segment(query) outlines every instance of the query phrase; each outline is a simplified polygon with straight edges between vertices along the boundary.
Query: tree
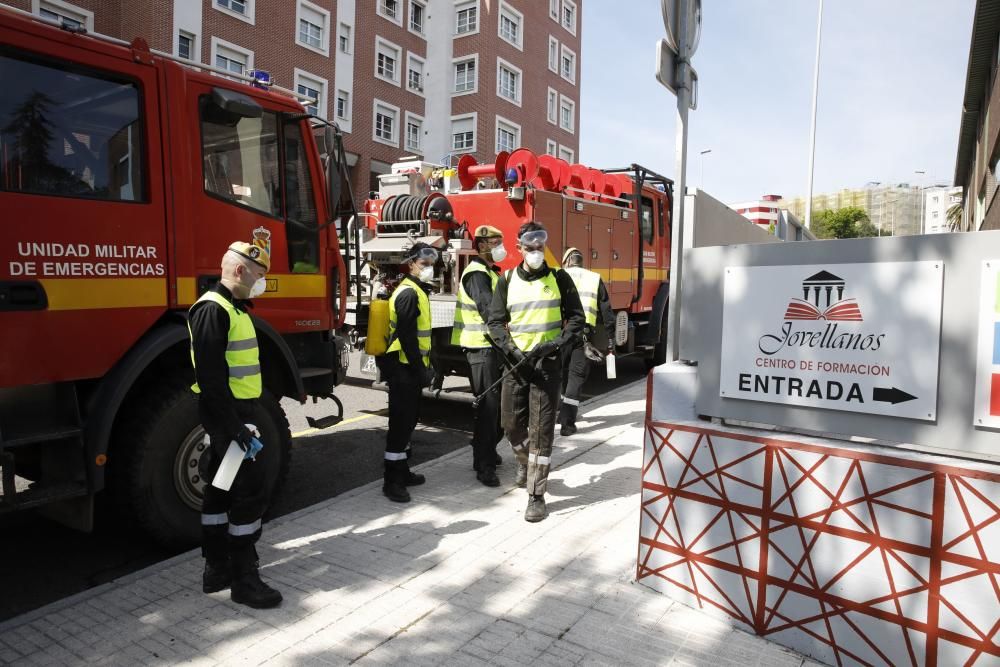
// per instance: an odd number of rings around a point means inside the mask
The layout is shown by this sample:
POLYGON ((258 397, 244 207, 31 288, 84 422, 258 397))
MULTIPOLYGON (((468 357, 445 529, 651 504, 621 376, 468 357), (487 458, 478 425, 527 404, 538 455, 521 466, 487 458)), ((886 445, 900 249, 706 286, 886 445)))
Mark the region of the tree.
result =
POLYGON ((961 203, 956 203, 948 208, 946 214, 946 221, 948 224, 950 231, 959 231, 961 228, 963 213, 963 208, 961 203))
POLYGON ((830 210, 824 211, 815 216, 812 231, 819 239, 841 239, 874 236, 878 235, 878 230, 871 222, 866 212, 858 207, 846 207, 834 211, 830 210))

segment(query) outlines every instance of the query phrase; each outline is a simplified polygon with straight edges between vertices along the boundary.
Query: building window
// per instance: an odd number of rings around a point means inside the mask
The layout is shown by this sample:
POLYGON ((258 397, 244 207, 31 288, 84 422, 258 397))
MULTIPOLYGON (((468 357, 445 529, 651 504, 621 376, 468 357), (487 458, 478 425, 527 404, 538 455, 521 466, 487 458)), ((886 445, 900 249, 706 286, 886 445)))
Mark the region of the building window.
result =
POLYGON ((398 25, 402 25, 402 14, 399 0, 377 0, 376 8, 377 13, 398 25))
POLYGON ((48 2, 36 0, 34 4, 37 8, 37 13, 39 17, 50 20, 75 29, 85 29, 93 32, 93 13, 75 5, 64 2, 48 2))
POLYGON ((476 127, 477 115, 474 113, 461 116, 453 116, 451 120, 452 122, 452 150, 456 152, 474 152, 476 149, 476 127))
POLYGON ((557 142, 551 139, 546 139, 546 154, 553 156, 557 156, 558 149, 557 146, 557 142))
POLYGON ((478 0, 471 1, 456 5, 455 9, 456 15, 455 34, 460 35, 473 34, 478 32, 478 0))
POLYGON ((519 106, 521 103, 521 70, 515 67, 502 59, 498 59, 497 80, 497 95, 519 106))
POLYGON ((423 118, 407 112, 406 117, 406 133, 405 146, 406 150, 414 152, 421 152, 421 137, 423 132, 422 127, 423 118))
POLYGON ((329 12, 310 2, 303 0, 297 4, 298 29, 297 38, 298 43, 328 56, 329 48, 328 32, 329 22, 329 12))
POLYGON ((571 0, 562 0, 562 23, 563 27, 573 34, 576 35, 576 24, 577 8, 576 3, 571 0))
POLYGON ((218 10, 252 24, 254 23, 254 0, 214 0, 213 6, 218 10))
POLYGON ((560 96, 560 105, 559 124, 561 128, 571 133, 574 133, 575 117, 575 103, 564 96, 560 96))
POLYGON ((454 93, 473 93, 477 91, 477 65, 478 57, 474 57, 458 61, 454 63, 454 93))
POLYGON ((347 120, 350 118, 350 101, 349 93, 340 89, 337 93, 336 108, 336 115, 338 119, 347 120))
POLYGON ((558 157, 566 161, 566 162, 573 163, 575 160, 575 153, 573 149, 560 145, 558 152, 558 157))
POLYGON ((424 35, 426 8, 423 2, 419 2, 415 0, 410 0, 410 12, 409 29, 413 32, 424 35))
POLYGON ((498 33, 501 38, 517 48, 522 50, 522 37, 523 15, 501 0, 499 7, 499 16, 498 33))
POLYGON ((560 0, 549 0, 549 17, 559 23, 560 17, 560 0))
POLYGON ((561 46, 561 64, 560 73, 561 77, 570 82, 575 84, 576 64, 576 58, 575 53, 564 45, 561 46))
POLYGON ((212 64, 217 68, 238 74, 245 74, 248 69, 252 68, 253 64, 253 53, 236 46, 213 37, 212 40, 212 64))
POLYGON ((495 149, 498 153, 502 151, 511 152, 520 146, 520 135, 521 129, 519 125, 498 116, 496 123, 496 145, 495 149))
POLYGON ((383 79, 394 84, 399 85, 399 66, 400 48, 397 46, 383 39, 376 37, 376 54, 375 73, 376 77, 383 79))
POLYGON ((216 4, 221 7, 225 8, 236 13, 246 15, 247 11, 246 2, 243 0, 216 0, 216 4))
POLYGON ((424 60, 412 53, 407 55, 407 88, 411 91, 422 95, 424 90, 424 60))
POLYGON ((307 112, 321 118, 326 118, 326 81, 320 78, 296 68, 294 75, 297 93, 314 101, 313 103, 303 102, 307 112))
POLYGON ((550 35, 548 39, 548 66, 550 70, 555 73, 559 73, 559 43, 557 39, 550 35))
POLYGON ((180 31, 178 35, 177 56, 187 60, 194 60, 193 56, 195 52, 195 39, 193 35, 184 31, 180 31))
POLYGON ((339 29, 338 41, 339 49, 342 53, 349 54, 351 53, 351 28, 348 24, 341 23, 339 29))
POLYGON ((547 97, 547 120, 554 125, 558 123, 558 95, 556 90, 552 88, 548 88, 547 97))
POLYGON ((373 139, 378 142, 398 147, 398 124, 399 108, 375 99, 374 104, 373 139))

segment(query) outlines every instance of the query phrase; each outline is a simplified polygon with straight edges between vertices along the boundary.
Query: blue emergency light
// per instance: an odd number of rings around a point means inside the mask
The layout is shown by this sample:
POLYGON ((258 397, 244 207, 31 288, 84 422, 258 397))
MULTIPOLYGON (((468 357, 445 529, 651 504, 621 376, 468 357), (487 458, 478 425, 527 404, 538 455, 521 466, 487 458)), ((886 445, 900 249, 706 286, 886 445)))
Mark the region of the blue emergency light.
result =
POLYGON ((257 69, 252 69, 247 72, 247 74, 252 80, 250 85, 263 89, 267 89, 271 86, 272 82, 270 73, 268 71, 257 69))

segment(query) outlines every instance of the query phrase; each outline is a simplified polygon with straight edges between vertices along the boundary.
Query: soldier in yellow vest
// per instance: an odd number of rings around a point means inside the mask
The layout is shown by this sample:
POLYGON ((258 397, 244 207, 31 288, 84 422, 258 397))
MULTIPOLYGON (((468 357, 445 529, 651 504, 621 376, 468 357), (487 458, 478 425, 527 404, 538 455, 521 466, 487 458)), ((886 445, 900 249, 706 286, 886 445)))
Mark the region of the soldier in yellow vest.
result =
POLYGON ((572 277, 578 291, 585 315, 586 323, 582 336, 574 345, 563 347, 563 388, 562 403, 559 415, 560 435, 570 436, 577 432, 576 421, 583 387, 589 375, 591 363, 584 351, 585 342, 593 343, 599 313, 608 337, 606 346, 609 353, 613 352, 615 324, 615 315, 610 305, 608 292, 600 275, 583 267, 583 255, 579 249, 571 247, 564 253, 562 261, 563 270, 572 277))
POLYGON ((484 395, 485 390, 497 382, 501 375, 501 363, 499 353, 488 338, 486 324, 489 307, 500 272, 497 263, 506 257, 502 232, 494 226, 481 225, 476 230, 473 241, 477 254, 462 273, 456 306, 451 343, 463 349, 470 367, 470 382, 474 394, 481 397, 476 409, 473 439, 473 466, 481 483, 491 487, 499 486, 500 482, 496 474, 496 467, 499 457, 495 449, 502 436, 500 421, 500 391, 495 389, 484 395))
POLYGON ((434 376, 430 363, 432 323, 428 295, 431 291, 435 265, 439 258, 439 252, 426 243, 419 242, 412 245, 404 255, 405 275, 392 294, 389 304, 389 334, 387 349, 381 367, 388 383, 389 420, 384 457, 385 465, 383 492, 386 497, 395 502, 409 502, 411 498, 406 487, 424 484, 425 477, 409 470, 410 439, 418 421, 420 401, 423 387, 430 385, 434 376))
POLYGON ((518 266, 506 272, 497 283, 489 313, 488 327, 491 338, 507 354, 508 362, 516 366, 517 372, 509 374, 502 385, 501 408, 503 426, 518 461, 515 485, 526 487, 529 497, 524 519, 530 522, 542 521, 547 515, 544 497, 549 472, 561 381, 561 362, 558 348, 580 337, 585 320, 577 290, 571 278, 562 270, 549 268, 545 261, 547 234, 543 226, 535 222, 527 222, 519 229, 517 246, 524 259, 518 266))
MULTIPOLYGON (((270 265, 269 255, 263 248, 237 241, 231 245, 222 258, 220 283, 202 295, 189 311, 189 329, 196 382, 192 389, 198 395, 199 413, 210 443, 209 459, 206 479, 211 480, 232 440, 249 452, 254 434, 251 429, 260 410, 257 400, 262 394, 262 379, 255 328, 246 308, 247 301, 265 291, 265 275, 270 265)), ((270 484, 279 463, 278 443, 264 442, 264 450, 242 463, 228 492, 206 484, 202 510, 202 552, 206 561, 202 588, 207 594, 230 588, 232 601, 256 608, 267 608, 279 605, 283 596, 260 579, 255 545, 261 534, 261 518, 268 504, 270 484)))

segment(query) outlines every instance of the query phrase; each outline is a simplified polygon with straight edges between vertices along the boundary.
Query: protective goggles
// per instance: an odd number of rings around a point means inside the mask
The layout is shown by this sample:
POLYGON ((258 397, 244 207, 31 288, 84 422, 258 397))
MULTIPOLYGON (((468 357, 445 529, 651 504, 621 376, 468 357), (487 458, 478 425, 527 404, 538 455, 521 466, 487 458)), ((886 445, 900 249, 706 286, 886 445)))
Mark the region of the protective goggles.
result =
POLYGON ((539 247, 544 246, 547 241, 548 236, 546 230, 535 230, 526 232, 518 238, 518 242, 523 246, 528 247, 539 247))
POLYGON ((428 247, 424 247, 413 253, 409 253, 405 256, 407 261, 419 261, 423 260, 426 261, 437 262, 439 255, 438 251, 436 249, 428 247))

